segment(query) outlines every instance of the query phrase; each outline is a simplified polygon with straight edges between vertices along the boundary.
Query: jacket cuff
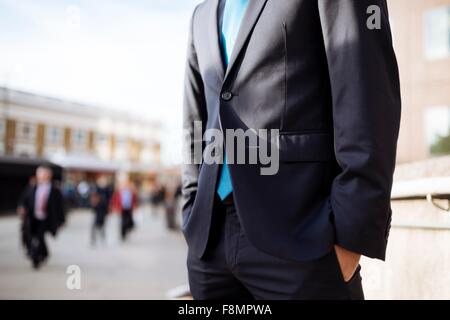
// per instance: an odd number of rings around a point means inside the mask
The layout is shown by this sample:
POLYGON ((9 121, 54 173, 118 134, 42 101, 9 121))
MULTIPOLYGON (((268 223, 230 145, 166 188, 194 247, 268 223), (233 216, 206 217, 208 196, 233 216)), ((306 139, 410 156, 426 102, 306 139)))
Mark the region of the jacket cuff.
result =
POLYGON ((384 261, 386 257, 386 252, 391 220, 391 213, 389 210, 387 224, 382 228, 371 227, 369 223, 362 225, 357 225, 349 223, 343 223, 338 217, 334 212, 335 241, 335 244, 348 250, 370 258, 379 259, 384 261))

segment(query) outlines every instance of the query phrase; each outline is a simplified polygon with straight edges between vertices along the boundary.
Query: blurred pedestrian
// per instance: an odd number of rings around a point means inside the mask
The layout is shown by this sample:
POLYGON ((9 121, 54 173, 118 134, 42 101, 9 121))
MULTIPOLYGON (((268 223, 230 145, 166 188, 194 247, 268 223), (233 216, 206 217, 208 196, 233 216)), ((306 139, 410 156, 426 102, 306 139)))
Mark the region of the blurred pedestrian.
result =
POLYGON ((100 235, 101 240, 105 245, 106 241, 105 228, 105 223, 108 212, 108 204, 107 200, 104 195, 96 190, 90 196, 90 201, 91 207, 94 213, 94 219, 93 224, 91 230, 91 245, 94 246, 97 244, 97 235, 100 235))
POLYGON ((113 183, 111 183, 107 176, 103 175, 97 179, 95 187, 96 192, 97 192, 103 197, 107 204, 109 204, 111 200, 111 198, 113 194, 114 188, 113 183))
POLYGON ((137 195, 130 181, 126 180, 127 181, 122 182, 118 190, 114 192, 111 201, 112 209, 121 213, 121 235, 122 241, 126 240, 128 234, 134 227, 133 212, 137 205, 137 195))
POLYGON ((31 250, 30 252, 31 244, 31 230, 30 232, 31 224, 31 219, 26 213, 25 201, 28 194, 35 188, 36 184, 36 177, 32 176, 29 180, 28 186, 27 187, 20 197, 18 206, 17 211, 18 214, 21 219, 21 241, 24 248, 26 252, 27 256, 31 257, 31 250))
POLYGON ((91 187, 87 181, 86 180, 82 180, 78 185, 77 188, 77 192, 79 196, 79 201, 78 206, 82 208, 88 208, 89 206, 89 198, 91 191, 91 187))
POLYGON ((176 205, 176 200, 174 192, 170 191, 166 193, 166 198, 164 203, 166 219, 166 225, 168 230, 176 230, 177 228, 175 217, 176 205))
POLYGON ((93 224, 91 230, 91 243, 94 247, 97 243, 97 235, 99 235, 104 245, 106 242, 106 238, 105 225, 108 212, 113 189, 106 176, 102 175, 97 179, 95 187, 94 186, 93 191, 90 195, 90 204, 92 209, 94 213, 94 217, 93 224))
POLYGON ((41 166, 36 169, 36 186, 29 186, 21 201, 19 210, 23 216, 23 220, 30 224, 25 231, 26 233, 28 251, 34 268, 37 269, 48 258, 49 254, 48 248, 45 241, 45 235, 48 231, 54 236, 56 236, 58 229, 62 226, 65 221, 65 216, 63 198, 61 191, 52 184, 52 172, 51 167, 41 166))
POLYGON ((67 177, 64 182, 62 189, 63 194, 67 208, 73 208, 77 206, 77 191, 73 179, 69 177, 67 177))
POLYGON ((181 185, 176 185, 171 188, 167 188, 165 194, 165 201, 164 201, 166 217, 166 225, 168 229, 173 231, 178 230, 178 226, 176 220, 176 213, 178 208, 178 204, 181 194, 181 185))
POLYGON ((150 201, 152 209, 152 211, 154 215, 158 212, 161 205, 164 205, 166 197, 166 190, 164 186, 157 180, 156 180, 153 185, 151 190, 150 197, 150 201))

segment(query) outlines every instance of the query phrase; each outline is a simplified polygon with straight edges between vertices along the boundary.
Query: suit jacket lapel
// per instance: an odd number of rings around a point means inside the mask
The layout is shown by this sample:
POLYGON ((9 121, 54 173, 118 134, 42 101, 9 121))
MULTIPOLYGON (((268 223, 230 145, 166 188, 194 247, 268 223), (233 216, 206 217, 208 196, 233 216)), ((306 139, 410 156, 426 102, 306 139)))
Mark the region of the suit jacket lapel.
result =
POLYGON ((219 0, 213 0, 210 2, 209 15, 208 27, 209 33, 209 41, 212 59, 212 64, 213 63, 217 71, 220 81, 223 81, 224 77, 224 64, 221 52, 220 35, 219 37, 218 15, 219 0))
MULTIPOLYGON (((243 18, 237 38, 230 59, 225 75, 224 80, 227 78, 244 46, 252 31, 267 1, 268 0, 249 0, 248 6, 245 14, 243 18)), ((216 14, 216 22, 217 20, 217 10, 215 10, 216 14)), ((217 27, 214 29, 218 31, 217 27)), ((213 2, 218 2, 217 0, 213 2)), ((215 25, 217 26, 217 21, 215 25)), ((221 65, 223 66, 223 62, 221 65)))

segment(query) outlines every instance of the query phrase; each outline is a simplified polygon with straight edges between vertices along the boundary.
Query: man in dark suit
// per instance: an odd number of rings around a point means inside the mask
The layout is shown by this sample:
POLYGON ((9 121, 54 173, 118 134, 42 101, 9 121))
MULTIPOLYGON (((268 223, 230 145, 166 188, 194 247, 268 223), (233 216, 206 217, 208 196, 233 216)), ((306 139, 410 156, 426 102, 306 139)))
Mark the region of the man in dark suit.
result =
MULTIPOLYGON (((395 160, 401 105, 397 63, 393 49, 386 0, 206 0, 195 9, 191 23, 185 84, 184 128, 189 133, 185 142, 186 151, 192 156, 199 144, 205 151, 208 144, 195 139, 195 122, 202 122, 202 134, 214 128, 222 131, 276 129, 279 164, 277 174, 262 175, 263 162, 238 164, 232 158, 236 150, 228 150, 228 140, 223 164, 204 162, 200 165, 193 161, 195 154, 183 167, 183 192, 186 200, 183 209, 183 231, 189 247, 188 262, 190 288, 195 299, 363 299, 359 263, 360 255, 384 260, 391 217, 390 196, 395 160)), ((256 147, 246 141, 246 150, 256 147)), ((265 139, 259 139, 259 148, 265 139)))
POLYGON ((36 169, 36 185, 30 188, 22 198, 19 207, 19 212, 22 216, 22 218, 30 227, 26 229, 29 234, 28 249, 29 255, 32 261, 33 267, 37 269, 48 257, 49 253, 45 240, 45 236, 46 232, 50 232, 54 237, 60 226, 64 223, 65 219, 63 197, 59 189, 52 184, 52 171, 50 167, 41 166, 36 169))

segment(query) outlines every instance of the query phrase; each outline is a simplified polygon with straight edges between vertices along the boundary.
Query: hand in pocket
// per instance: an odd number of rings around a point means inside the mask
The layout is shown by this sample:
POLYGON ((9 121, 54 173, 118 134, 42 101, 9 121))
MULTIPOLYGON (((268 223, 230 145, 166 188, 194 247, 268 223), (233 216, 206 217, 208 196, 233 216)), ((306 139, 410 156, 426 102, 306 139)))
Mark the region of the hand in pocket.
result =
POLYGON ((356 271, 359 264, 361 255, 357 253, 348 250, 337 245, 335 245, 335 250, 336 254, 344 281, 346 282, 350 281, 356 271))

